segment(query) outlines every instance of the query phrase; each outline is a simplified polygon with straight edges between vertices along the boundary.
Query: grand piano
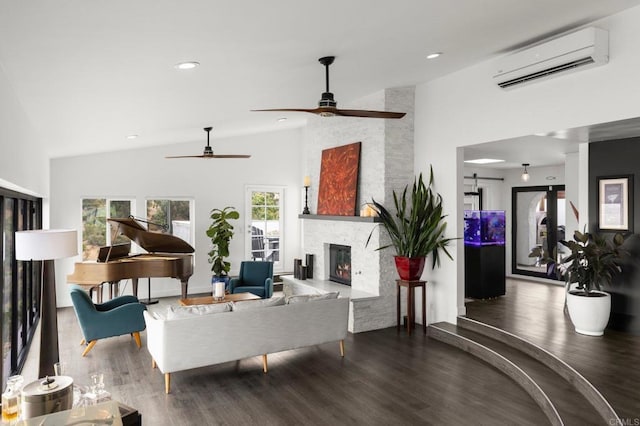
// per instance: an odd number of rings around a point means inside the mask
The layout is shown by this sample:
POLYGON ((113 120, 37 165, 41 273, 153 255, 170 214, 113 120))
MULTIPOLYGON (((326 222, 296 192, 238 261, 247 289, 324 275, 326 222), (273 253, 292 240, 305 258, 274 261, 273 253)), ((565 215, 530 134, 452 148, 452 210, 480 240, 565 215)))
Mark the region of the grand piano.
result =
POLYGON ((67 276, 67 282, 80 285, 91 290, 96 288, 100 289, 97 302, 101 302, 101 285, 105 283, 117 283, 121 280, 132 279, 132 292, 137 298, 138 284, 138 278, 167 277, 179 279, 181 283, 181 297, 187 299, 188 281, 193 272, 193 256, 194 248, 183 240, 173 235, 147 231, 144 227, 133 218, 108 218, 111 223, 117 224, 119 231, 148 252, 144 254, 134 254, 122 253, 123 245, 102 247, 98 261, 92 261, 80 262, 75 264, 73 273, 67 276))

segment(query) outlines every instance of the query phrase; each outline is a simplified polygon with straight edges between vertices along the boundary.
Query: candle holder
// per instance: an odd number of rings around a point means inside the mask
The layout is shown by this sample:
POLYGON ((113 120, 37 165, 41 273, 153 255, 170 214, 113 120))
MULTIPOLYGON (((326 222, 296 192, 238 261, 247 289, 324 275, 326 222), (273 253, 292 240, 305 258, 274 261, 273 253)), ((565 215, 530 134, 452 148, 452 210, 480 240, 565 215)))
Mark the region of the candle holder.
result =
POLYGON ((309 186, 304 186, 305 190, 305 204, 302 214, 310 214, 310 211, 308 205, 308 190, 309 186))

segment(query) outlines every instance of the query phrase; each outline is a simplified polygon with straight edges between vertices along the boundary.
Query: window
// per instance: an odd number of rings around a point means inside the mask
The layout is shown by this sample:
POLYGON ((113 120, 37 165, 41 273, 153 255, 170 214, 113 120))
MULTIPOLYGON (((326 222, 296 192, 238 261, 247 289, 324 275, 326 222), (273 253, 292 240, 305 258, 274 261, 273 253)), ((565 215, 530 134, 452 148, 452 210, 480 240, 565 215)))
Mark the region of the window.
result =
POLYGON ((15 231, 41 229, 42 207, 41 199, 18 193, 0 188, 0 247, 3 257, 0 267, 0 275, 2 279, 0 287, 2 306, 3 310, 0 329, 2 348, 2 364, 0 372, 0 383, 3 390, 8 377, 19 372, 23 365, 39 318, 40 310, 40 290, 41 262, 19 262, 15 260, 15 231))
POLYGON ((112 218, 128 218, 132 213, 134 201, 130 200, 122 200, 103 198, 82 199, 82 219, 83 227, 82 231, 83 251, 83 260, 96 260, 100 246, 110 245, 127 242, 129 240, 124 235, 116 234, 117 230, 117 226, 110 226, 108 235, 107 232, 107 219, 112 218))
POLYGON ((246 204, 248 209, 245 217, 250 218, 248 225, 247 240, 245 246, 247 250, 247 256, 253 260, 265 260, 274 262, 274 268, 282 267, 280 260, 284 249, 282 236, 283 222, 282 210, 284 198, 284 187, 247 187, 247 194, 248 200, 246 204))
POLYGON ((192 200, 166 199, 149 199, 146 203, 146 215, 148 223, 148 231, 167 233, 179 237, 191 245, 193 241, 192 220, 191 222, 192 200))

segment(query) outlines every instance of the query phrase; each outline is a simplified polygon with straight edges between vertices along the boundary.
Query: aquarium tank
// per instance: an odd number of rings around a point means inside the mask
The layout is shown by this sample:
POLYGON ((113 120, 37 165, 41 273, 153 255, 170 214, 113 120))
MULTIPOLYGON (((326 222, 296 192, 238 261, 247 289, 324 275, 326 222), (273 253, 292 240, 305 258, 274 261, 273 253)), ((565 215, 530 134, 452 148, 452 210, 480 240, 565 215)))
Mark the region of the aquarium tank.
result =
POLYGON ((505 245, 505 211, 499 210, 465 210, 464 215, 465 226, 464 227, 464 241, 465 245, 479 246, 492 245, 505 245))

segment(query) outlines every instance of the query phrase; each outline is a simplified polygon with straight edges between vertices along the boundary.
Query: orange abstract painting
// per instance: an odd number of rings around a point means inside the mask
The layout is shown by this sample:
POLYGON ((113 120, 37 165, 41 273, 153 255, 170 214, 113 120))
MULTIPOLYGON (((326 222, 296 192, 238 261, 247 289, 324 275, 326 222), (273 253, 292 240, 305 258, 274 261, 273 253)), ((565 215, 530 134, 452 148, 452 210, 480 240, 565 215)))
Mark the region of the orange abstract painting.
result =
POLYGON ((325 215, 356 216, 357 195, 361 142, 351 144, 324 150, 322 152, 317 214, 325 215))

